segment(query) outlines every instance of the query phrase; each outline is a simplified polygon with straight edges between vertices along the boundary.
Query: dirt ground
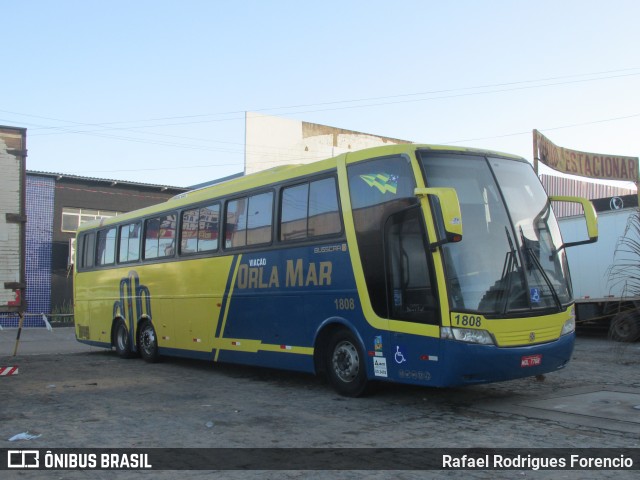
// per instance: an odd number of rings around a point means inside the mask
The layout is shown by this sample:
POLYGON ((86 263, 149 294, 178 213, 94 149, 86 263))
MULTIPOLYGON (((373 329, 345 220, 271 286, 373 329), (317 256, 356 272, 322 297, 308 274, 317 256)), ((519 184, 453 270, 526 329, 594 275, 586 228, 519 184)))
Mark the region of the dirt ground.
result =
MULTIPOLYGON (((622 391, 640 396, 640 344, 618 344, 601 337, 579 337, 570 366, 543 379, 526 379, 498 384, 448 389, 431 389, 392 385, 381 386, 372 396, 354 399, 341 397, 319 379, 309 375, 170 358, 151 365, 139 359, 123 360, 108 350, 72 345, 60 353, 5 355, 0 358, 0 365, 19 364, 19 375, 0 378, 0 448, 130 448, 182 447, 189 448, 230 447, 332 447, 509 448, 576 448, 581 447, 640 448, 640 408, 629 411, 628 429, 587 417, 539 415, 532 409, 515 407, 534 401, 583 390, 622 391), (30 441, 8 442, 9 437, 27 431, 41 436, 30 441)), ((206 472, 180 472, 180 478, 431 478, 625 478, 630 472, 395 472, 245 472, 224 471, 212 477, 206 472)), ((117 473, 104 471, 82 472, 9 472, 2 472, 2 478, 131 478, 146 474, 150 478, 176 478, 176 472, 117 473)))

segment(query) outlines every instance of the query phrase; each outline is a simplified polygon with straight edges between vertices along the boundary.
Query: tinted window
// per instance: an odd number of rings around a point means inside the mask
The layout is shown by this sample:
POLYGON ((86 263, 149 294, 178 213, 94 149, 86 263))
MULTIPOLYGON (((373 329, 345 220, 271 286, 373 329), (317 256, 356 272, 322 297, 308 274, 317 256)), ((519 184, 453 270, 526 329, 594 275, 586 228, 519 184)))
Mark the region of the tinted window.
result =
POLYGON ((95 233, 89 233, 82 236, 80 240, 80 248, 78 251, 78 257, 79 267, 90 268, 94 266, 95 252, 95 240, 96 236, 95 233))
POLYGON ((309 193, 309 184, 305 184, 287 188, 283 190, 282 196, 280 240, 293 240, 307 237, 308 191, 309 193))
POLYGON ((333 177, 283 189, 282 197, 280 239, 286 241, 339 233, 341 232, 341 226, 336 186, 333 177))
POLYGON ((97 265, 101 266, 106 265, 110 265, 115 263, 116 235, 116 228, 114 227, 106 230, 99 231, 97 238, 98 242, 97 265))
POLYGON ((145 221, 145 235, 144 240, 145 248, 144 259, 150 259, 167 257, 175 255, 176 218, 176 214, 169 214, 163 216, 152 218, 145 221))
POLYGON ((355 164, 349 167, 349 183, 352 206, 354 210, 365 207, 369 207, 401 199, 414 197, 415 181, 412 169, 408 159, 403 157, 392 157, 355 164))
POLYGON ((377 314, 384 317, 388 315, 386 286, 384 276, 381 272, 385 271, 384 259, 385 255, 383 234, 387 220, 392 215, 417 202, 414 195, 415 185, 414 175, 408 158, 400 156, 382 158, 355 164, 348 166, 349 186, 356 234, 369 295, 372 305, 377 314))
POLYGON ((249 197, 249 213, 247 217, 248 222, 247 235, 247 245, 253 245, 267 243, 271 242, 273 206, 273 191, 249 197))
POLYGON ((226 220, 226 228, 225 247, 228 248, 244 246, 246 245, 246 212, 247 198, 241 198, 227 203, 226 220))
POLYGON ((341 226, 337 194, 335 181, 332 177, 317 181, 311 183, 309 193, 309 236, 319 236, 338 233, 341 231, 341 226))
POLYGON ((215 251, 218 247, 219 216, 220 212, 220 206, 216 204, 186 211, 182 213, 181 248, 181 253, 185 254, 209 251, 215 251))
POLYGON ((130 262, 139 260, 140 256, 140 224, 138 223, 125 225, 120 227, 119 250, 119 255, 118 262, 130 262))
POLYGON ((273 209, 273 192, 268 192, 260 194, 229 201, 227 204, 226 213, 225 248, 231 248, 268 243, 271 242, 273 209))

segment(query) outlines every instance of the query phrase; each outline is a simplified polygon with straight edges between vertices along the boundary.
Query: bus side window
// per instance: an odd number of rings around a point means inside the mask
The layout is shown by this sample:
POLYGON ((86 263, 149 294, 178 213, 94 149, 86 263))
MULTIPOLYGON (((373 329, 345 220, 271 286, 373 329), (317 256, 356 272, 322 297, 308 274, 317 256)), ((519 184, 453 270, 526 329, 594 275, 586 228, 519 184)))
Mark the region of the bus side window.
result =
POLYGON ((118 261, 122 263, 127 262, 131 262, 139 260, 140 256, 140 223, 134 223, 121 226, 120 228, 118 261))
POLYGON ((94 266, 95 254, 95 240, 96 236, 93 232, 82 235, 79 240, 78 257, 78 268, 91 268, 94 266))
POLYGON ((283 189, 281 211, 280 240, 282 241, 303 239, 307 237, 308 211, 308 198, 309 186, 306 182, 305 184, 293 186, 283 189))
POLYGON ((158 257, 158 249, 159 227, 159 218, 153 218, 145 220, 144 254, 144 259, 153 259, 158 257))
POLYGON ((171 213, 160 217, 150 218, 145 221, 144 258, 149 259, 160 258, 173 256, 175 252, 176 222, 176 214, 171 213))
POLYGON ((252 245, 263 244, 271 242, 272 230, 273 206, 273 191, 260 194, 249 197, 249 207, 247 219, 247 244, 252 245))
POLYGON ((198 238, 199 209, 194 209, 182 212, 181 231, 181 237, 180 254, 189 254, 197 252, 198 238))
POLYGON ((282 195, 280 236, 280 241, 297 240, 341 233, 342 229, 335 179, 332 177, 284 188, 282 195))
POLYGON ((182 212, 180 254, 190 254, 199 252, 214 251, 218 249, 218 236, 220 204, 213 205, 196 208, 182 212))
POLYGON ((273 215, 273 192, 267 192, 259 194, 228 201, 226 209, 225 242, 225 248, 234 248, 249 245, 255 245, 269 243, 271 239, 273 227, 272 223, 273 215))
POLYGON ((308 229, 310 237, 341 233, 341 226, 335 178, 326 178, 326 179, 315 181, 310 183, 309 198, 308 229))
POLYGON ((98 251, 96 259, 97 266, 111 265, 115 263, 116 243, 116 228, 114 227, 105 230, 99 231, 97 236, 98 244, 98 251))
POLYGON ((225 248, 231 248, 245 246, 246 244, 246 213, 247 197, 238 199, 227 202, 226 210, 225 241, 225 248))
POLYGON ((198 245, 197 250, 198 252, 209 251, 214 251, 218 249, 218 236, 220 209, 220 205, 218 204, 213 205, 200 208, 199 214, 198 237, 198 245))

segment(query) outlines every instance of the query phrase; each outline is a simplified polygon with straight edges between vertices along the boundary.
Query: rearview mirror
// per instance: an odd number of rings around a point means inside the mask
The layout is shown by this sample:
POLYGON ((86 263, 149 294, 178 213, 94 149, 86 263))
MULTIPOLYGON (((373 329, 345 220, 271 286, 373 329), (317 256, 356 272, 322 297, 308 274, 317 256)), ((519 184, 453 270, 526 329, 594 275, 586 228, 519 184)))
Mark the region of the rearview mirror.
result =
POLYGON ((549 201, 576 203, 582 205, 587 229, 587 233, 588 239, 579 241, 565 243, 563 246, 568 247, 585 244, 593 243, 598 240, 598 230, 597 215, 593 205, 587 198, 568 196, 550 196, 549 201))
POLYGON ((436 242, 431 243, 432 248, 443 244, 461 241, 463 232, 462 223, 462 217, 458 197, 455 189, 451 188, 416 188, 413 193, 419 198, 423 208, 430 206, 435 226, 437 238, 436 242))

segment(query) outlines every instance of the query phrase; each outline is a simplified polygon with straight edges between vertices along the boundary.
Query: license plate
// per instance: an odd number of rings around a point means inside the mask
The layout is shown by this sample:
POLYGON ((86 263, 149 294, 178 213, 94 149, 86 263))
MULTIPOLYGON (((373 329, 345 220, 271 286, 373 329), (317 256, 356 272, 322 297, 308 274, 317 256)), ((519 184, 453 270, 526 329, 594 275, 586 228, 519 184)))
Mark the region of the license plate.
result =
POLYGON ((533 367, 541 365, 542 361, 542 357, 541 353, 536 355, 524 356, 521 359, 521 368, 533 367))

